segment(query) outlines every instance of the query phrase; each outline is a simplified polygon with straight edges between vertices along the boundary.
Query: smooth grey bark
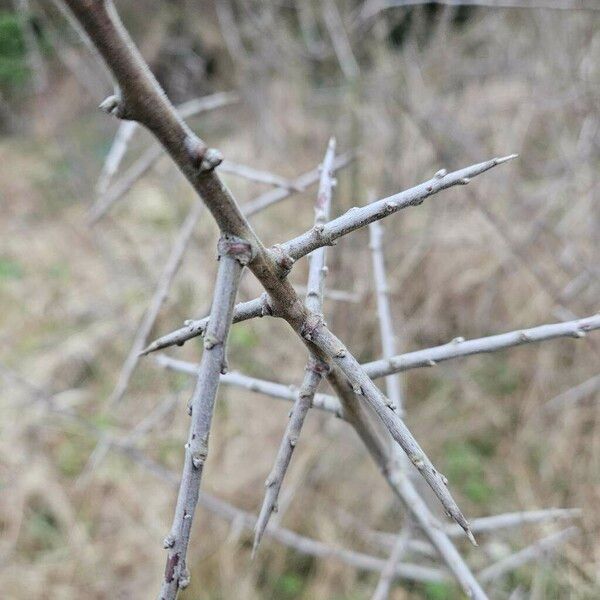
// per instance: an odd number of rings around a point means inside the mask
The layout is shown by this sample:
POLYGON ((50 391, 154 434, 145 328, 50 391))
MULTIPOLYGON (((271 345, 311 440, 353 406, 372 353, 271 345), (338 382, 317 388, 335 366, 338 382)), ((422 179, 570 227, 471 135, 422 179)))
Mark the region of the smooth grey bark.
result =
MULTIPOLYGON (((255 554, 271 516, 277 509, 279 494, 296 445, 299 439, 305 419, 322 378, 329 371, 329 365, 311 353, 306 365, 304 378, 298 395, 294 402, 286 428, 272 469, 265 483, 266 491, 256 525, 253 546, 253 554, 255 554)), ((333 189, 335 184, 333 167, 336 147, 335 139, 331 137, 321 167, 320 181, 315 204, 315 225, 324 223, 329 219, 333 189)), ((324 282, 326 274, 326 248, 318 248, 310 257, 310 263, 305 304, 310 311, 316 314, 322 314, 324 282)))
POLYGON ((177 595, 179 590, 188 586, 190 575, 186 565, 186 558, 191 528, 198 498, 203 469, 207 456, 212 417, 221 372, 226 371, 226 345, 236 295, 243 268, 252 258, 251 245, 246 241, 233 236, 223 236, 219 242, 219 265, 209 323, 204 341, 204 348, 196 386, 190 403, 191 411, 190 431, 185 449, 184 464, 172 528, 164 543, 168 556, 160 596, 161 600, 173 600, 177 595))

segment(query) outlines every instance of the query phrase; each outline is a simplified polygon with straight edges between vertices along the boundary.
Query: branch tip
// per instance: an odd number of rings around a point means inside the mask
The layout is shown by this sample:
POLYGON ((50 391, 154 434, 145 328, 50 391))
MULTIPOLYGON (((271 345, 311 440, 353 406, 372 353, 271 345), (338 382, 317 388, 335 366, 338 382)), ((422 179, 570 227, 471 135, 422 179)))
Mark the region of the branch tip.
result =
POLYGON ((502 157, 496 158, 495 161, 496 165, 502 164, 506 162, 510 161, 519 157, 519 154, 515 153, 502 157))
POLYGON ((469 540, 473 546, 478 547, 478 544, 470 528, 466 528, 468 529, 465 529, 466 534, 469 540))

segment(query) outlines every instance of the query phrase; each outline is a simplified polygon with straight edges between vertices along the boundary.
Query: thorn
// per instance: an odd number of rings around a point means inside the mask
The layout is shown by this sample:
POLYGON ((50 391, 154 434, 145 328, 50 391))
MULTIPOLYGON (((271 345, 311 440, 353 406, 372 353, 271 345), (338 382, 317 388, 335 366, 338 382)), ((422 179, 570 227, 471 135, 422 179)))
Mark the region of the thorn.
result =
POLYGON ((497 166, 498 165, 504 163, 519 157, 519 154, 512 154, 506 156, 494 159, 494 160, 497 166))
POLYGON ((447 175, 447 170, 445 169, 441 169, 434 174, 434 178, 437 179, 441 179, 447 175))
POLYGON ((459 181, 459 184, 464 185, 468 185, 466 184, 470 183, 471 179, 467 177, 463 178, 459 181))
POLYGON ((140 357, 145 356, 152 352, 154 350, 158 348, 156 348, 156 344, 157 343, 153 342, 151 344, 146 347, 146 348, 139 352, 138 356, 140 357))
POLYGON ((478 544, 470 528, 468 526, 465 530, 467 536, 469 540, 473 546, 478 547, 478 544))

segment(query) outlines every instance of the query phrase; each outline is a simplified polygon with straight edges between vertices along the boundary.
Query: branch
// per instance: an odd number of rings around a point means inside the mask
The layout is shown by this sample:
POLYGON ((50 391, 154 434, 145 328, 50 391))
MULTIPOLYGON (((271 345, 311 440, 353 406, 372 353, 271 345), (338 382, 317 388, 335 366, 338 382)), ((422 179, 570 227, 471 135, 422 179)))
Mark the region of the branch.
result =
POLYGON ((330 382, 340 397, 344 410, 344 417, 350 422, 365 445, 374 461, 386 479, 387 483, 434 546, 465 592, 467 596, 476 600, 485 600, 488 598, 471 571, 443 530, 440 524, 416 490, 405 471, 401 469, 394 453, 389 431, 382 437, 374 426, 360 401, 352 389, 338 380, 334 380, 337 372, 333 371, 330 382))
MULTIPOLYGON (((375 283, 377 303, 378 319, 383 355, 383 359, 389 359, 397 353, 393 321, 388 294, 389 293, 382 245, 383 231, 381 224, 376 221, 369 225, 370 247, 372 255, 373 275, 375 283)), ((400 380, 397 375, 386 377, 385 383, 388 398, 395 406, 399 414, 403 415, 403 404, 400 380)))
POLYGON ((209 437, 215 400, 221 372, 226 369, 225 351, 235 298, 243 267, 251 258, 251 247, 246 241, 232 236, 224 236, 219 242, 219 266, 213 299, 210 322, 207 330, 199 373, 191 404, 191 422, 182 475, 172 528, 164 543, 168 556, 161 591, 161 600, 170 600, 176 598, 179 589, 187 587, 190 576, 186 563, 186 557, 190 533, 197 502, 204 464, 207 457, 209 437))
MULTIPOLYGON (((221 384, 245 389, 249 391, 290 402, 294 402, 298 396, 299 391, 297 387, 251 377, 235 372, 229 372, 221 375, 221 384)), ((193 363, 173 358, 163 354, 156 354, 155 358, 158 365, 171 370, 195 376, 198 372, 199 366, 193 363)), ((312 400, 311 407, 331 413, 341 418, 343 417, 343 411, 338 399, 334 396, 317 393, 312 400)))
MULTIPOLYGON (((312 185, 318 182, 320 177, 320 168, 316 168, 304 173, 291 181, 291 188, 287 189, 283 188, 270 190, 259 196, 250 202, 244 204, 243 209, 245 215, 249 217, 269 206, 286 198, 298 191, 303 191, 312 185)), ((350 151, 337 156, 334 161, 333 167, 333 171, 337 171, 347 166, 357 157, 355 152, 350 151)))
MULTIPOLYGON (((298 552, 319 558, 333 558, 356 569, 377 572, 381 572, 385 567, 385 560, 370 555, 332 546, 270 523, 266 530, 265 534, 281 544, 298 552)), ((205 492, 201 491, 199 495, 198 502, 201 506, 217 516, 232 523, 238 524, 249 530, 254 529, 256 522, 255 516, 232 505, 223 500, 205 492)), ((421 582, 440 582, 449 580, 446 572, 440 569, 409 563, 401 563, 396 565, 395 576, 407 580, 421 582)), ((154 475, 169 482, 172 486, 177 486, 178 478, 176 474, 143 454, 136 448, 114 444, 115 449, 149 470, 154 475)))
POLYGON ((364 398, 368 405, 375 411, 396 442, 400 445, 416 468, 427 482, 444 507, 448 515, 456 521, 463 529, 472 543, 476 545, 468 523, 455 502, 447 487, 447 479, 435 469, 428 457, 394 409, 391 403, 376 386, 355 358, 337 337, 320 321, 306 324, 304 336, 312 342, 334 362, 344 374, 356 394, 364 398))
POLYGON ((364 364, 364 369, 370 377, 377 378, 416 368, 434 366, 440 362, 456 358, 483 353, 493 352, 520 345, 564 337, 579 339, 585 337, 587 332, 600 329, 600 313, 584 318, 567 322, 544 325, 466 341, 459 337, 446 344, 396 356, 388 360, 379 360, 364 364))
MULTIPOLYGON (((524 526, 536 524, 554 520, 558 521, 575 519, 582 517, 582 510, 575 508, 551 508, 546 509, 506 513, 473 519, 470 524, 474 534, 494 533, 504 529, 520 528, 524 526)), ((367 529, 360 523, 352 523, 350 516, 344 516, 349 525, 356 528, 358 533, 367 540, 389 550, 393 548, 397 540, 397 534, 367 529)), ((451 524, 442 527, 443 531, 450 537, 458 537, 463 535, 462 529, 458 525, 451 524)), ((410 548, 421 553, 428 553, 428 547, 413 546, 415 540, 411 540, 410 548)))
MULTIPOLYGON (((435 469, 403 422, 389 408, 389 401, 382 395, 357 362, 316 316, 308 311, 285 276, 290 267, 288 255, 266 249, 255 233, 228 190, 214 170, 222 160, 221 154, 195 135, 176 112, 145 63, 120 21, 112 3, 92 0, 66 0, 96 46, 116 78, 119 88, 118 93, 101 103, 101 108, 119 118, 132 119, 144 124, 158 139, 204 201, 221 231, 248 241, 255 256, 248 265, 269 295, 274 312, 283 318, 320 359, 332 359, 356 389, 361 391, 368 403, 376 412, 434 490, 450 514, 469 533, 468 525, 446 487, 445 481, 435 469)), ((348 230, 348 216, 334 220, 331 235, 346 232, 377 219, 378 215, 365 215, 372 207, 359 210, 362 219, 348 230)), ((442 176, 421 193, 422 198, 453 184, 453 177, 442 176)), ((471 169, 463 170, 461 180, 498 164, 498 159, 471 169)), ((304 254, 327 244, 320 240, 301 245, 304 254)), ((398 210, 393 202, 384 203, 383 210, 398 210)), ((415 193, 402 196, 415 202, 415 193)), ((301 247, 296 243, 292 245, 297 251, 301 247)))
POLYGON ((568 407, 578 406, 580 402, 600 389, 600 374, 595 376, 568 390, 547 401, 542 407, 544 411, 554 411, 568 407))
MULTIPOLYGON (((266 490, 256 526, 253 547, 253 555, 255 554, 271 516, 277 509, 278 498, 285 475, 289 467, 294 449, 298 441, 305 419, 323 375, 329 370, 328 364, 311 354, 305 368, 305 376, 299 393, 294 403, 285 432, 278 451, 273 468, 265 483, 266 490)), ((333 175, 333 166, 336 144, 335 139, 331 137, 321 168, 320 182, 315 205, 315 225, 322 224, 328 220, 330 213, 332 193, 335 182, 333 175)), ((311 255, 307 286, 306 307, 315 314, 321 314, 322 310, 324 280, 326 273, 326 248, 319 248, 311 255)))
MULTIPOLYGON (((112 187, 108 188, 109 181, 117 171, 127 149, 128 143, 139 125, 134 121, 123 121, 120 126, 114 139, 113 144, 107 155, 104 166, 97 184, 98 198, 90 209, 88 219, 91 224, 95 223, 106 214, 113 204, 123 197, 133 186, 164 154, 164 148, 157 144, 151 145, 125 172, 120 179, 115 182, 112 187)), ((233 92, 221 92, 190 100, 179 105, 176 110, 181 119, 192 117, 198 114, 236 103, 240 98, 233 92)))
MULTIPOLYGON (((148 346, 140 352, 140 355, 146 355, 158 350, 166 348, 174 345, 181 346, 187 341, 195 337, 204 335, 209 320, 208 316, 198 320, 190 320, 186 321, 183 327, 167 334, 155 340, 148 346)), ((264 293, 259 297, 246 302, 239 303, 234 308, 232 323, 238 323, 254 318, 272 314, 272 309, 267 295, 264 293)))
POLYGON ((517 569, 528 562, 535 560, 556 550, 556 547, 561 545, 569 539, 580 532, 578 527, 573 526, 559 532, 545 537, 524 549, 496 562, 488 567, 481 570, 478 575, 482 581, 489 582, 499 578, 507 573, 517 569))
POLYGON ((396 566, 398 564, 408 548, 410 539, 411 530, 410 526, 405 525, 397 536, 395 544, 384 569, 381 573, 378 584, 372 596, 372 600, 387 600, 394 577, 396 566))
POLYGON ((493 8, 545 9, 554 10, 599 10, 598 6, 591 1, 581 0, 367 0, 363 4, 354 24, 354 28, 364 26, 365 22, 372 20, 379 13, 387 9, 433 4, 449 6, 471 6, 493 8))
POLYGON ((204 208, 204 204, 198 199, 193 205, 176 236, 168 258, 159 277, 156 288, 134 338, 130 351, 123 365, 116 385, 109 399, 109 405, 113 406, 121 400, 127 389, 130 379, 139 360, 140 353, 144 346, 157 317, 161 307, 166 299, 173 279, 179 269, 185 252, 197 223, 204 208))
POLYGON ((353 82, 360 73, 359 67, 355 58, 339 12, 334 0, 325 0, 323 3, 323 17, 341 69, 346 79, 353 82))
POLYGON ((332 245, 341 237, 407 207, 420 205, 427 198, 441 191, 456 185, 464 185, 469 183, 472 178, 518 156, 515 154, 500 158, 496 158, 447 174, 445 170, 438 171, 432 179, 407 190, 361 207, 354 207, 344 214, 321 227, 315 227, 301 235, 280 245, 281 251, 295 261, 321 246, 332 245))
MULTIPOLYGON (((319 180, 320 169, 316 168, 301 175, 291 182, 294 189, 275 189, 260 196, 243 206, 243 212, 245 216, 249 217, 289 197, 296 191, 305 189, 319 180)), ((176 345, 180 346, 190 339, 203 335, 209 318, 205 318, 187 321, 183 327, 158 338, 142 351, 141 355, 146 355, 157 350, 176 345)), ((264 294, 254 300, 236 305, 232 322, 237 323, 249 319, 272 314, 272 310, 268 301, 268 297, 264 294)), ((345 167, 354 159, 354 153, 346 153, 335 158, 332 170, 336 171, 345 167)))
POLYGON ((218 167, 220 172, 233 174, 248 180, 272 186, 276 188, 281 188, 287 191, 297 192, 301 190, 294 187, 294 183, 287 179, 279 176, 268 171, 260 170, 250 167, 246 165, 225 160, 218 167))

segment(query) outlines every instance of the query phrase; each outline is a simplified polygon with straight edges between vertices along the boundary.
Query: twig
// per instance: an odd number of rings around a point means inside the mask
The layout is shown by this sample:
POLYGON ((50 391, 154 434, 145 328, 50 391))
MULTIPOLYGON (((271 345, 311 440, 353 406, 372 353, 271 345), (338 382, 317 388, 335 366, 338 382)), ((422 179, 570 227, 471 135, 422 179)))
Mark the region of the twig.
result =
POLYGON ((552 10, 599 10, 598 6, 593 1, 579 0, 367 0, 363 4, 353 26, 358 27, 362 26, 381 12, 388 9, 432 4, 451 6, 477 6, 491 8, 547 9, 552 10))
MULTIPOLYGON (((292 181, 290 189, 281 188, 268 191, 249 202, 243 205, 243 210, 245 215, 249 217, 269 206, 286 198, 299 191, 303 191, 319 181, 320 172, 318 167, 302 174, 292 181)), ((333 166, 333 170, 337 171, 349 165, 356 158, 356 153, 352 151, 336 156, 333 166)))
POLYGON ((209 437, 215 400, 221 372, 227 368, 225 350, 237 289, 243 268, 252 258, 251 246, 244 240, 231 236, 223 236, 219 242, 219 266, 213 299, 210 322, 207 330, 197 383, 190 403, 191 411, 190 431, 186 447, 183 471, 172 528, 164 543, 168 556, 161 591, 161 600, 175 599, 179 590, 188 586, 190 575, 186 565, 186 557, 190 533, 197 501, 204 464, 207 457, 209 437))
POLYGON ((31 6, 29 0, 13 0, 13 4, 21 22, 23 39, 26 47, 27 59, 29 63, 32 76, 34 92, 38 94, 42 93, 48 86, 48 82, 47 67, 38 43, 35 30, 31 21, 32 15, 31 6))
MULTIPOLYGON (((90 210, 88 219, 91 224, 95 223, 106 214, 113 204, 128 192, 133 186, 161 157, 164 153, 163 147, 159 144, 153 144, 138 158, 112 186, 108 188, 109 181, 117 171, 126 151, 130 140, 138 126, 136 121, 123 121, 119 128, 107 157, 97 184, 98 198, 90 210)), ((204 97, 192 99, 181 104, 176 108, 181 118, 188 118, 204 112, 227 106, 238 102, 239 98, 235 92, 219 92, 204 97)))
POLYGON ((419 185, 399 193, 361 207, 354 207, 344 214, 326 224, 321 228, 313 228, 301 235, 280 245, 282 251, 294 261, 306 255, 319 247, 326 245, 333 245, 337 239, 371 223, 381 219, 407 207, 420 205, 427 198, 441 191, 457 185, 467 185, 472 178, 519 156, 515 154, 501 158, 496 158, 449 173, 444 170, 438 171, 433 178, 419 185))
POLYGON ((550 412, 579 405, 584 399, 600 390, 600 374, 599 374, 564 392, 549 400, 543 405, 542 410, 550 412))
POLYGON ((136 333, 129 353, 120 372, 117 383, 107 403, 112 407, 121 400, 127 389, 130 379, 139 360, 141 351, 144 347, 160 310, 167 296, 173 279, 179 269, 185 252, 201 214, 204 209, 204 204, 198 199, 193 204, 176 237, 167 260, 158 280, 154 293, 136 333))
POLYGON ((600 313, 589 317, 567 322, 543 325, 536 327, 470 340, 462 338, 456 338, 447 344, 399 355, 388 360, 379 360, 364 364, 365 370, 370 377, 376 378, 416 368, 433 366, 446 360, 477 354, 497 351, 520 345, 563 337, 578 339, 583 338, 587 332, 600 329, 600 313))
MULTIPOLYGON (((583 510, 575 508, 550 508, 546 509, 506 513, 473 519, 470 524, 473 532, 478 535, 498 532, 499 530, 521 528, 527 525, 532 525, 552 521, 568 520, 580 518, 583 510)), ((392 549, 397 539, 396 534, 378 531, 366 531, 361 532, 387 549, 392 549)), ((452 524, 442 526, 443 531, 450 537, 460 537, 463 533, 459 526, 452 524)))
POLYGON ((118 170, 122 160, 126 153, 129 144, 139 125, 134 121, 122 121, 119 125, 111 146, 107 154, 96 185, 96 191, 98 196, 103 196, 107 191, 110 182, 118 170))
POLYGON ((295 187, 293 182, 268 171, 260 170, 238 163, 232 161, 224 160, 218 167, 220 172, 233 174, 251 181, 267 184, 276 188, 281 188, 288 191, 301 191, 295 187))
POLYGON ((325 0, 322 5, 324 21, 333 45, 335 53, 342 71, 346 79, 353 81, 360 73, 359 67, 350 44, 339 12, 334 0, 325 0))
POLYGON ((394 578, 396 567, 407 550, 411 531, 410 525, 405 525, 401 530, 397 536, 395 544, 384 569, 382 570, 378 584, 372 596, 372 600, 388 600, 390 589, 394 578))
MULTIPOLYGON (((300 390, 296 387, 248 376, 235 372, 229 372, 221 375, 221 384, 245 389, 250 391, 290 402, 294 402, 300 390)), ((171 370, 188 374, 194 376, 198 373, 198 365, 186 361, 175 359, 163 354, 156 354, 155 358, 158 365, 171 370)), ((311 407, 329 412, 341 418, 343 411, 338 399, 334 396, 317 393, 312 400, 311 407)))
MULTIPOLYGON (((305 368, 305 376, 298 395, 294 402, 290 417, 272 469, 265 483, 266 491, 256 526, 253 547, 253 555, 255 554, 272 513, 276 511, 279 494, 305 419, 323 375, 328 372, 329 366, 311 354, 305 368)), ((323 224, 329 219, 334 181, 333 166, 336 145, 335 139, 331 138, 322 164, 319 187, 315 204, 315 225, 323 224)), ((315 314, 322 314, 323 291, 326 272, 326 248, 322 247, 311 254, 307 287, 306 304, 308 309, 315 314)))
MULTIPOLYGON (((204 335, 208 322, 208 317, 196 320, 189 320, 185 322, 183 327, 158 338, 139 353, 143 356, 151 353, 174 345, 181 346, 187 341, 195 337, 204 335)), ((233 323, 237 323, 254 318, 261 317, 272 314, 272 310, 266 292, 259 297, 255 299, 237 304, 234 309, 233 318, 233 323)))
MULTIPOLYGON (((469 179, 515 157, 515 154, 505 158, 495 159, 448 174, 440 170, 434 178, 420 185, 400 193, 359 208, 355 207, 343 215, 322 226, 314 227, 307 232, 283 244, 277 246, 279 256, 291 264, 317 248, 334 244, 338 238, 406 207, 420 204, 427 197, 449 187, 468 183, 469 179)), ((180 345, 189 339, 202 334, 202 324, 203 320, 192 322, 187 326, 158 339, 142 352, 146 354, 175 344, 180 345)), ((247 204, 245 215, 253 214, 247 204)), ((252 205, 252 210, 264 204, 252 205)), ((238 321, 234 313, 234 323, 238 321)), ((258 299, 250 302, 259 303, 258 299)), ((258 312, 253 316, 261 316, 258 312)), ((254 305, 258 310, 258 304, 254 305)))
POLYGON ((578 527, 573 526, 566 529, 543 538, 535 543, 520 551, 496 562, 490 566, 481 570, 478 575, 481 580, 485 582, 493 581, 531 561, 542 557, 555 551, 557 547, 561 545, 581 531, 578 527))
MULTIPOLYGON (((234 198, 215 172, 215 168, 222 162, 222 154, 210 147, 191 130, 177 113, 152 74, 122 24, 112 2, 87 0, 65 0, 94 42, 115 77, 118 87, 117 93, 105 99, 99 107, 116 117, 137 121, 145 125, 158 139, 204 201, 221 231, 248 241, 253 251, 253 258, 248 265, 268 294, 275 314, 281 316, 319 358, 332 360, 348 379, 356 391, 360 392, 433 489, 448 513, 470 534, 469 526, 447 488, 445 480, 433 466, 402 420, 389 408, 389 402, 380 392, 354 358, 318 317, 306 309, 286 277, 295 257, 281 246, 279 252, 267 250, 242 213, 234 198)), ((331 242, 330 236, 340 236, 383 216, 369 212, 376 204, 359 210, 360 220, 343 217, 323 227, 330 237, 314 240, 309 232, 308 243, 292 242, 292 250, 306 253, 331 242)), ((430 185, 403 196, 411 202, 420 201, 432 193, 458 182, 451 176, 441 176, 430 185)), ((460 180, 464 184, 469 177, 508 159, 491 161, 463 171, 460 180)), ((168 568, 169 585, 176 579, 168 568)), ((381 208, 386 213, 390 211, 385 202, 381 208)), ((389 202, 392 212, 397 209, 393 202, 389 202)), ((176 568, 184 566, 179 562, 176 568)))
MULTIPOLYGON (((382 245, 383 231, 381 224, 376 221, 369 225, 370 247, 372 256, 373 274, 376 292, 378 319, 383 355, 383 359, 389 359, 397 354, 395 334, 388 294, 389 293, 385 268, 385 262, 382 245)), ((388 397, 401 415, 403 412, 403 402, 400 381, 398 375, 386 377, 385 382, 388 397)))

